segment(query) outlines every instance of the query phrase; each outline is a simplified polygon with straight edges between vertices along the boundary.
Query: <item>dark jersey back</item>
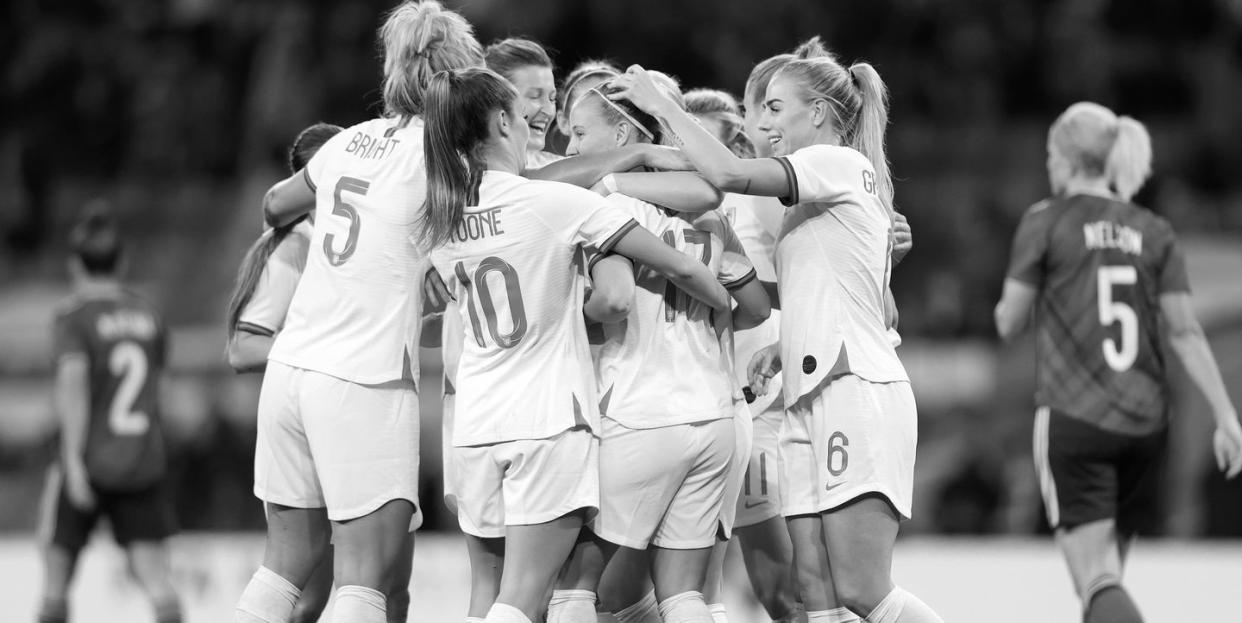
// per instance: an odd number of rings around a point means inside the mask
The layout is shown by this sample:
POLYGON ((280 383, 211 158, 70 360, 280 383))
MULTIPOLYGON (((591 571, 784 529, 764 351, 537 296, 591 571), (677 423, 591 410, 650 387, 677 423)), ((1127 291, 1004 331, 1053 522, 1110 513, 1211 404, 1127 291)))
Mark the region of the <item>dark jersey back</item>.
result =
POLYGON ((149 303, 125 291, 74 297, 65 302, 57 312, 55 327, 55 350, 57 358, 69 356, 85 356, 89 370, 90 415, 84 451, 86 469, 93 485, 106 490, 137 490, 151 485, 164 476, 166 460, 164 443, 161 432, 157 381, 164 367, 166 330, 158 314, 149 303))
POLYGON ((1170 224, 1142 207, 1098 196, 1076 195, 1048 200, 1030 208, 1021 221, 1015 237, 1008 277, 1035 286, 1039 292, 1036 320, 1038 376, 1037 402, 1104 429, 1128 435, 1143 435, 1160 429, 1167 423, 1167 388, 1161 342, 1159 294, 1189 290, 1184 260, 1170 224))

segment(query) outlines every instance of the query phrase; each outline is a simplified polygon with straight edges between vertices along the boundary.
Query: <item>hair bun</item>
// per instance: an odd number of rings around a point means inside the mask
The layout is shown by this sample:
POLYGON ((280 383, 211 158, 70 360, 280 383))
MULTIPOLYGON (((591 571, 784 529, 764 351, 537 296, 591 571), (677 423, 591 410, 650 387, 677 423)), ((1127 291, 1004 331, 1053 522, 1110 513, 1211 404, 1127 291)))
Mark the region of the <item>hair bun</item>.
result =
POLYGON ((820 37, 816 35, 801 44, 795 49, 794 54, 795 58, 801 60, 819 58, 827 58, 835 60, 834 56, 826 47, 823 43, 820 37))

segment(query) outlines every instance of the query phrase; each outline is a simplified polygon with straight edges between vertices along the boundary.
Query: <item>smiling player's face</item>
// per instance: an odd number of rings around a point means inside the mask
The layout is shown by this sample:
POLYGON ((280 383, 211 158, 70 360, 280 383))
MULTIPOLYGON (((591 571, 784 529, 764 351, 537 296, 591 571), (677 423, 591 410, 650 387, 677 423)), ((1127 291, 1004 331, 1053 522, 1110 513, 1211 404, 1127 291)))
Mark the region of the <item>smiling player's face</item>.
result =
POLYGON ((525 117, 530 129, 530 140, 527 147, 532 151, 540 151, 545 147, 546 133, 555 115, 556 89, 552 68, 532 65, 518 68, 511 72, 510 77, 519 94, 519 106, 525 117))
POLYGON ((770 147, 772 156, 781 156, 790 154, 804 147, 814 144, 826 134, 823 126, 830 123, 826 118, 818 128, 814 122, 815 109, 812 102, 805 101, 800 88, 795 82, 778 75, 768 86, 763 108, 757 123, 761 141, 770 147))

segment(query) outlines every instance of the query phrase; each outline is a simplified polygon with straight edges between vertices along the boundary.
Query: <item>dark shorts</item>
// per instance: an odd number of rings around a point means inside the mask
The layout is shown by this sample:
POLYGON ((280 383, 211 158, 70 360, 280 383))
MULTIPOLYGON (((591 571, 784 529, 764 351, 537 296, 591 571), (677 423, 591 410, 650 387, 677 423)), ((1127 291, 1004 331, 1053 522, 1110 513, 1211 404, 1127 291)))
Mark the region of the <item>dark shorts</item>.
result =
POLYGON ((1072 528, 1096 520, 1115 519, 1119 533, 1125 536, 1151 532, 1158 524, 1160 516, 1158 487, 1167 441, 1167 431, 1141 436, 1129 436, 1108 431, 1042 406, 1037 411, 1034 432, 1034 456, 1049 525, 1053 528, 1072 528))
POLYGON ((51 543, 74 551, 79 550, 86 544, 94 527, 101 517, 107 518, 116 542, 123 546, 138 541, 154 541, 166 539, 176 533, 177 529, 171 495, 162 482, 141 490, 120 492, 95 489, 96 507, 86 512, 71 505, 61 475, 54 467, 45 493, 44 536, 51 543))

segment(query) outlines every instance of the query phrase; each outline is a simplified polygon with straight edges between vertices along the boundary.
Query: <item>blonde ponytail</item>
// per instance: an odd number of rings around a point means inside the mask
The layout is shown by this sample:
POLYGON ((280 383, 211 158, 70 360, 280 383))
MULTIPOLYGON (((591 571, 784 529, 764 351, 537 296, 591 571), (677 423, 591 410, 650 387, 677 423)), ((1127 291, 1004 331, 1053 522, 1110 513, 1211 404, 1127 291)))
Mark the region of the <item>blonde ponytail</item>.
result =
POLYGON ((484 66, 483 49, 475 38, 471 24, 460 15, 444 8, 434 0, 413 1, 408 0, 390 11, 378 34, 384 53, 384 77, 382 89, 386 115, 392 117, 407 117, 424 114, 424 93, 433 76, 440 71, 484 66))
POLYGON ((846 136, 849 146, 868 158, 875 170, 877 180, 877 194, 891 211, 894 190, 892 182, 890 169, 885 150, 885 135, 888 122, 888 92, 879 74, 870 64, 864 62, 855 64, 849 68, 849 72, 859 92, 860 105, 852 131, 846 136))
POLYGON ((1116 137, 1107 157, 1105 171, 1111 186, 1121 200, 1129 201, 1141 188, 1151 174, 1152 150, 1150 136, 1142 123, 1128 116, 1120 116, 1117 121, 1116 137))

